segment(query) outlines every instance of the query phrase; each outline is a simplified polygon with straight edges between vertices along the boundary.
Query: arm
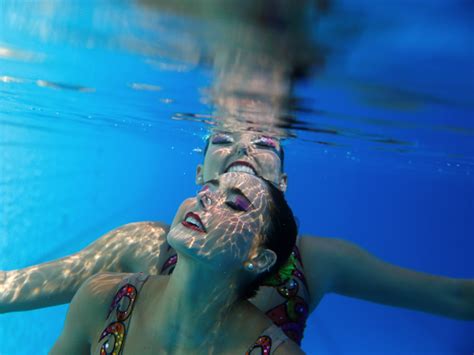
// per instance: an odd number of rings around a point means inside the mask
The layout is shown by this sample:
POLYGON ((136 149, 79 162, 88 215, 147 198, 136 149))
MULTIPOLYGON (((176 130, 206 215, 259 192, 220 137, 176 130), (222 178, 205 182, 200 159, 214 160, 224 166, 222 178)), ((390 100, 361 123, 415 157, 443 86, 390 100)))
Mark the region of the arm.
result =
POLYGON ((303 237, 301 241, 301 253, 312 298, 312 305, 313 309, 324 293, 333 292, 378 303, 422 311, 459 319, 474 320, 474 279, 457 279, 432 275, 406 269, 384 262, 353 244, 341 240, 329 238, 303 237), (313 303, 313 295, 317 296, 313 303))
POLYGON ((0 275, 0 313, 25 310, 44 307, 66 303, 70 301, 83 282, 92 275, 103 271, 130 272, 142 271, 157 274, 158 259, 166 240, 167 227, 159 223, 141 222, 126 225, 111 231, 78 253, 53 261, 17 270, 8 271, 0 275))
POLYGON ((118 284, 124 276, 123 274, 101 274, 93 277, 86 281, 79 289, 72 301, 69 307, 62 333, 51 350, 50 354, 83 354, 91 352, 91 344, 96 341, 104 324, 104 320, 108 310, 108 307, 118 284))

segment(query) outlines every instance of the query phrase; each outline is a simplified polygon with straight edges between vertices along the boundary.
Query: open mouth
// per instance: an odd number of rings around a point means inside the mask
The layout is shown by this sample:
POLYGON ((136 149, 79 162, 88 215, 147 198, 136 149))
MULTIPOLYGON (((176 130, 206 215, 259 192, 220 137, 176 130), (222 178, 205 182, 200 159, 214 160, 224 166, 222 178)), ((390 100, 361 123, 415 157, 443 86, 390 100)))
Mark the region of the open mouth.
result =
POLYGON ((228 166, 225 172, 240 172, 247 173, 253 175, 257 175, 255 170, 253 166, 249 163, 244 161, 236 161, 234 162, 228 166))
POLYGON ((197 231, 201 233, 206 233, 206 230, 199 216, 196 214, 192 212, 188 212, 182 222, 182 225, 193 230, 197 231))

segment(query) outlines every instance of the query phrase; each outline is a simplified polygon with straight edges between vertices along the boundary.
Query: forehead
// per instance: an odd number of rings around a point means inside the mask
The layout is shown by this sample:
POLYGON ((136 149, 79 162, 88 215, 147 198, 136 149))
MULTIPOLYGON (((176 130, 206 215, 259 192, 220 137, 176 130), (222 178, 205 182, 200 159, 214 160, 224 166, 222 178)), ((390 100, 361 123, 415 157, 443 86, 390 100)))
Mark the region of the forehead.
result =
POLYGON ((278 146, 280 143, 280 138, 269 133, 258 132, 250 131, 240 131, 234 132, 222 130, 214 130, 210 136, 211 138, 218 135, 227 135, 232 137, 235 141, 244 140, 253 140, 259 138, 263 138, 268 139, 274 141, 278 146))

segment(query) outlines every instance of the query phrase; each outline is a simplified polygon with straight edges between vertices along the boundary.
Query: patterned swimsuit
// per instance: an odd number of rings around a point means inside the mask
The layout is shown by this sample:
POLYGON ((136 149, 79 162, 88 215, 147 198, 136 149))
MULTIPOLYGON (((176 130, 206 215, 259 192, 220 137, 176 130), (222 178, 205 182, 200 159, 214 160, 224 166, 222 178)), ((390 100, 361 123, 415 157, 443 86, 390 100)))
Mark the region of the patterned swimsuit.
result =
MULTIPOLYGON (((266 279, 260 288, 255 299, 250 299, 257 307, 264 311, 269 318, 291 339, 300 346, 302 340, 307 319, 309 315, 309 292, 303 270, 303 266, 298 247, 295 246, 291 255, 286 264, 281 267, 277 273, 266 279)), ((174 250, 168 246, 168 256, 160 271, 161 275, 168 275, 172 273, 177 262, 177 256, 174 250)))
MULTIPOLYGON (((149 277, 141 272, 127 277, 121 282, 109 308, 104 330, 102 331, 98 340, 98 354, 103 355, 122 355, 127 334, 130 326, 130 322, 135 303, 140 291, 149 277)), ((278 326, 273 325, 262 332, 256 341, 247 351, 244 355, 271 355, 281 345, 289 339, 278 326)))

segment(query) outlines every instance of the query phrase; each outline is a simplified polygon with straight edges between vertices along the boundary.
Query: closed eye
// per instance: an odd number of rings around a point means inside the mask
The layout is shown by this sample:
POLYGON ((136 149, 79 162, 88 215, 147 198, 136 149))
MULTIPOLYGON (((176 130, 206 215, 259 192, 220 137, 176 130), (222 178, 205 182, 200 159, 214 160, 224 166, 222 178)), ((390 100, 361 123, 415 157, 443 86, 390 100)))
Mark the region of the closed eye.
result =
POLYGON ((215 134, 211 139, 212 144, 228 144, 233 143, 234 140, 233 137, 227 134, 223 134, 221 133, 219 134, 215 134))
POLYGON ((236 203, 232 201, 226 201, 226 205, 233 209, 234 210, 241 212, 245 212, 246 210, 243 206, 239 205, 236 203))
POLYGON ((274 151, 277 155, 280 155, 276 141, 274 138, 263 136, 262 136, 253 141, 254 145, 260 148, 267 149, 274 151))
POLYGON ((249 211, 252 207, 251 203, 247 200, 247 198, 242 195, 238 194, 235 194, 232 199, 231 199, 225 202, 231 208, 235 210, 244 212, 249 211))

